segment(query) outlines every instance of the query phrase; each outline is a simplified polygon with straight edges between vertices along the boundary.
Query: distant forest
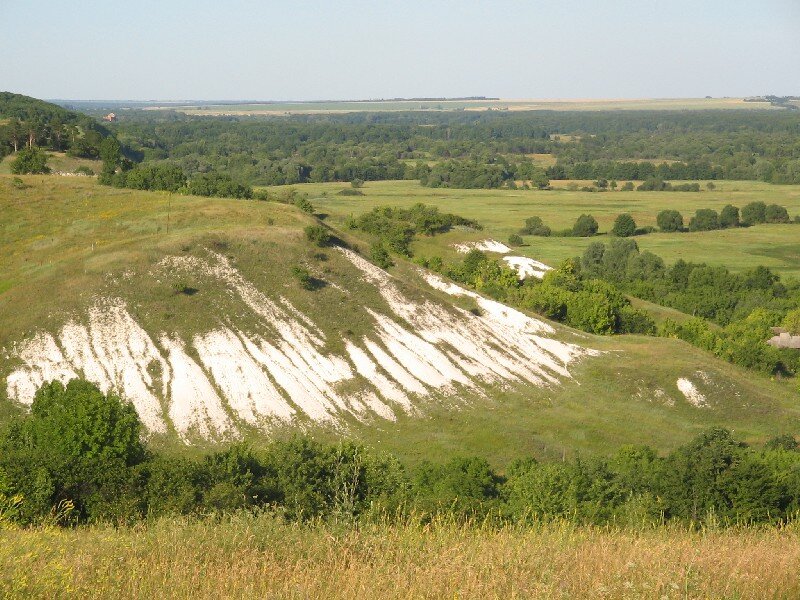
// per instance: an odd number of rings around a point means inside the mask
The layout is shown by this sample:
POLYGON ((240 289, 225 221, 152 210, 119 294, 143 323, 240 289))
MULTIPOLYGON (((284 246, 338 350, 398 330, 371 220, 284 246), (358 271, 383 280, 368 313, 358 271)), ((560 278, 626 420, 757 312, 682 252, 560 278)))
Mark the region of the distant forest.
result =
MULTIPOLYGON (((108 159, 107 175, 128 170, 143 162, 148 169, 180 169, 180 180, 189 181, 199 175, 223 176, 239 185, 276 185, 334 181, 412 179, 432 187, 481 188, 514 187, 520 180, 534 187, 546 187, 550 180, 569 179, 592 180, 756 180, 774 183, 800 183, 800 111, 764 110, 743 111, 499 112, 413 112, 273 117, 195 117, 172 111, 125 110, 117 123, 101 124, 93 117, 24 96, 0 92, 0 158, 30 145, 65 152, 78 157, 108 159), (101 141, 109 137, 119 139, 119 153, 112 143, 105 158, 101 151, 101 141), (539 162, 535 155, 549 155, 539 162)), ((149 177, 106 177, 104 182, 127 186, 129 180, 138 185, 149 177)))
POLYGON ((549 179, 590 179, 643 180, 649 178, 703 180, 723 179, 754 180, 776 183, 800 183, 800 113, 793 111, 718 111, 532 112, 372 113, 279 117, 193 117, 170 111, 126 111, 120 122, 112 125, 129 157, 137 161, 168 161, 181 167, 188 176, 222 170, 236 180, 253 185, 275 185, 308 182, 397 179, 415 179, 451 187, 501 187, 515 180, 527 180, 539 169, 549 179), (460 173, 452 182, 435 167, 447 162, 460 173), (532 154, 551 154, 557 163, 546 166, 531 161, 532 154))

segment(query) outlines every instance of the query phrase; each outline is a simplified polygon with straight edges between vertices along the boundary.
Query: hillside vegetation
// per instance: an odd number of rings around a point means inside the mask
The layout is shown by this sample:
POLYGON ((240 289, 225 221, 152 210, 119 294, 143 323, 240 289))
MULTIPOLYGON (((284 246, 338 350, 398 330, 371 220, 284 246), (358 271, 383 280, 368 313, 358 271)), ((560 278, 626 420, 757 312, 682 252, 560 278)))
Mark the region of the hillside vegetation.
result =
MULTIPOLYGON (((608 339, 583 335, 508 311, 467 292, 455 297, 435 289, 417 268, 400 259, 390 277, 355 255, 309 243, 303 229, 316 221, 294 207, 272 202, 213 199, 106 188, 90 180, 29 176, 22 190, 9 177, 0 177, 3 228, 0 309, 0 347, 4 347, 3 377, 18 373, 2 391, 30 401, 37 382, 92 372, 99 383, 133 396, 155 443, 172 447, 182 437, 200 446, 235 434, 259 444, 265 430, 278 437, 295 419, 264 418, 260 411, 285 406, 321 435, 333 438, 345 433, 414 461, 462 452, 479 453, 500 464, 520 455, 557 456, 576 451, 604 452, 624 443, 649 443, 659 449, 673 448, 710 424, 732 427, 747 440, 756 441, 797 430, 797 406, 791 385, 743 372, 681 342, 632 336, 608 339), (259 354, 223 354, 249 340, 261 347, 312 353, 285 364, 292 373, 298 364, 296 398, 272 374, 259 354), (178 357, 210 387, 173 389, 168 383, 187 376, 171 362, 178 357), (230 372, 262 373, 260 387, 243 389, 216 367, 227 364, 230 372), (464 363, 452 347, 497 337, 484 349, 496 358, 471 350, 472 364, 464 363), (425 335, 441 354, 415 358, 402 349, 421 344, 408 335, 425 335), (706 407, 694 406, 676 385, 681 378, 689 379, 706 400, 706 407), (317 398, 333 420, 316 420, 294 402, 317 398), (304 290, 291 271, 299 265, 318 283, 304 290), (446 337, 461 319, 474 339, 446 337), (83 351, 85 335, 101 335, 100 350, 83 351), (494 364, 501 356, 509 368, 523 368, 524 377, 497 370, 494 364), (413 376, 404 383, 387 356, 413 376), (290 329, 275 329, 275 309, 290 329), (130 338, 145 344, 131 354, 130 338), (39 351, 27 363, 26 347, 39 351), (309 373, 319 373, 322 379, 310 384, 309 373), (108 371, 109 359, 123 364, 108 371), (506 354, 517 344, 521 355, 506 354), (270 385, 278 395, 263 396, 270 385), (392 384, 375 383, 378 374, 392 384)), ((9 398, 0 403, 4 414, 17 412, 21 405, 9 398)), ((338 232, 353 247, 367 247, 356 237, 338 232)))

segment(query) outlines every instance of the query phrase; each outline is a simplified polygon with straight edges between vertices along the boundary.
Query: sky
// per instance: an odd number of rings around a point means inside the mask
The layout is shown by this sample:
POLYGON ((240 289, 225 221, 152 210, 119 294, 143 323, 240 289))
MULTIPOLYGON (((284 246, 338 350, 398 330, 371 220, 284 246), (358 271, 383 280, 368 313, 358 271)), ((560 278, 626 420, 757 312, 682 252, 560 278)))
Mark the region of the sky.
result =
POLYGON ((169 100, 301 100, 481 96, 508 98, 648 98, 762 95, 800 95, 800 0, 402 0, 275 1, 223 0, 0 0, 0 89, 48 99, 169 100))

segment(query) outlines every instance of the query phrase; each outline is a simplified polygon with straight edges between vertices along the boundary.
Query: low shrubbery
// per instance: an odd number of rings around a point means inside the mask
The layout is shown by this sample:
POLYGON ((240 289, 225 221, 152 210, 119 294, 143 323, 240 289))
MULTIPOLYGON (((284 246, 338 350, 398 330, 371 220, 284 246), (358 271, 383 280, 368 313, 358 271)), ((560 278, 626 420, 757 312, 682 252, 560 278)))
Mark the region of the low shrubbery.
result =
POLYGON ((56 382, 44 385, 33 401, 30 414, 15 417, 0 438, 0 496, 4 499, 3 518, 7 525, 70 524, 106 521, 129 524, 166 515, 205 515, 274 507, 289 521, 305 521, 320 518, 341 521, 428 519, 440 514, 456 520, 479 519, 525 524, 562 518, 575 523, 653 525, 674 521, 690 524, 778 523, 791 519, 800 509, 800 453, 795 438, 781 434, 760 448, 748 447, 723 429, 709 429, 663 457, 648 447, 624 446, 610 456, 541 462, 531 457, 516 460, 499 472, 480 456, 458 456, 441 463, 424 462, 412 471, 392 455, 369 450, 351 442, 324 444, 302 436, 272 443, 257 452, 240 443, 197 458, 172 457, 155 452, 140 441, 141 426, 132 406, 77 379, 66 386, 56 382))

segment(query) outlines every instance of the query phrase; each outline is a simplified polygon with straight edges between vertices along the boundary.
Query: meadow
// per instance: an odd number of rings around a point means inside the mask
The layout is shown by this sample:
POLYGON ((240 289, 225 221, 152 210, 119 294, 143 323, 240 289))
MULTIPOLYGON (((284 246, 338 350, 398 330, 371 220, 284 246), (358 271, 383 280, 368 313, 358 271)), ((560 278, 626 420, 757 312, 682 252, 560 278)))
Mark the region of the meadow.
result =
MULTIPOLYGON (((583 186, 591 182, 552 181, 553 190, 468 190, 424 187, 414 181, 366 182, 361 189, 362 196, 342 196, 337 193, 348 186, 340 183, 305 184, 292 187, 308 194, 318 211, 328 215, 332 224, 342 226, 349 215, 359 215, 377 206, 410 206, 418 202, 438 206, 440 210, 476 220, 486 228, 477 234, 457 231, 416 242, 412 248, 420 255, 455 256, 451 244, 490 237, 506 243, 510 234, 518 232, 527 217, 538 216, 554 230, 569 228, 582 213, 592 214, 597 220, 602 234, 610 230, 617 215, 630 212, 639 227, 656 225, 657 212, 666 209, 681 211, 685 224, 698 208, 709 208, 719 211, 728 203, 740 207, 750 202, 759 201, 785 206, 792 217, 800 213, 800 186, 781 185, 744 181, 716 181, 714 191, 688 192, 585 192, 567 190, 570 182, 583 186)), ((738 229, 691 233, 656 233, 634 237, 641 250, 650 250, 671 263, 678 259, 725 266, 734 271, 741 271, 760 265, 766 266, 783 276, 800 277, 800 227, 794 224, 784 225, 770 224, 738 229)), ((556 266, 564 259, 580 255, 588 244, 606 237, 601 235, 596 238, 524 237, 525 245, 513 252, 556 266)), ((280 193, 283 187, 268 188, 280 193)))
POLYGON ((38 528, 0 531, 0 594, 7 598, 163 597, 165 590, 175 599, 236 598, 524 598, 563 599, 575 597, 681 599, 791 599, 800 596, 800 538, 796 527, 693 530, 679 527, 618 529, 577 526, 558 522, 529 527, 494 527, 479 523, 458 524, 444 519, 430 523, 360 524, 287 523, 270 513, 252 515, 239 513, 206 520, 167 519, 133 527, 88 526, 75 529, 38 528))

